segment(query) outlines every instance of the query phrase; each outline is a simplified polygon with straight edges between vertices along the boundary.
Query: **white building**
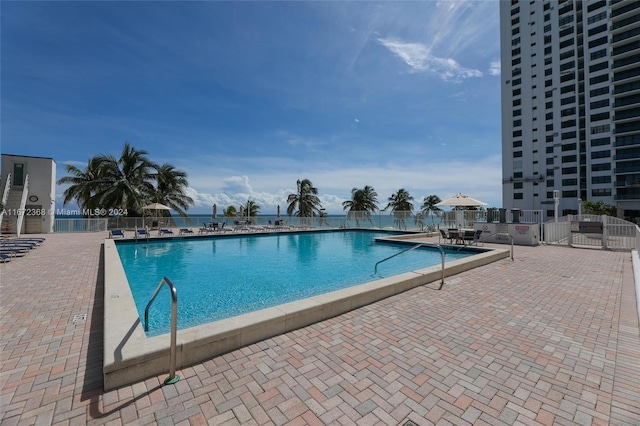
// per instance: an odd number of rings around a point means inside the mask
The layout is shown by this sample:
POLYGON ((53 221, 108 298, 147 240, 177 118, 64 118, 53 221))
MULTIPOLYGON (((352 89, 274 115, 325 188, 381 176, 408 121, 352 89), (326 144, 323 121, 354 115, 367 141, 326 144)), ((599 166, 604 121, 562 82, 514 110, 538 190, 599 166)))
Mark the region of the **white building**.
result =
POLYGON ((576 214, 582 201, 602 202, 617 207, 619 217, 640 217, 640 1, 598 0, 577 1, 569 0, 506 0, 500 2, 502 95, 503 207, 542 210, 548 220, 554 216, 553 190, 560 192, 559 214, 576 214))
POLYGON ((20 205, 24 194, 26 202, 24 211, 25 215, 22 221, 21 233, 53 233, 55 210, 56 162, 51 158, 36 157, 2 154, 1 159, 0 188, 0 194, 5 202, 1 226, 2 233, 10 233, 15 234, 20 210, 20 205), (5 199, 5 190, 9 191, 5 199))

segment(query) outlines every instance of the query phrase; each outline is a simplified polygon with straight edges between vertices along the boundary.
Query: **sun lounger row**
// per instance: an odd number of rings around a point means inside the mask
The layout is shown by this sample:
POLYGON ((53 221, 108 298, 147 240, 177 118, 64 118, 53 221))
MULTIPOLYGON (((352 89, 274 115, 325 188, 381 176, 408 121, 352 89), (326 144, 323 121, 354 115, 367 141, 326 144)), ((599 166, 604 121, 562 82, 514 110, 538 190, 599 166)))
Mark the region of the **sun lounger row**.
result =
POLYGON ((46 240, 43 238, 34 238, 4 238, 0 239, 0 262, 5 263, 11 261, 13 258, 26 256, 29 252, 42 244, 46 240))

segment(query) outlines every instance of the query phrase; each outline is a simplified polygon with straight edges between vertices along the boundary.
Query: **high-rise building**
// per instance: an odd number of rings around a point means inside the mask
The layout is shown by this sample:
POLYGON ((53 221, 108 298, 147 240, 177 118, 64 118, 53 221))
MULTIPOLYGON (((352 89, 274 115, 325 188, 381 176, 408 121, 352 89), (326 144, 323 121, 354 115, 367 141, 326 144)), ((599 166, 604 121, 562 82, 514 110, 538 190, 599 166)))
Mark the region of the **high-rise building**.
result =
POLYGON ((542 210, 547 219, 555 217, 554 190, 559 197, 559 215, 579 213, 583 201, 602 202, 617 208, 617 217, 640 218, 640 1, 630 0, 523 0, 500 1, 502 97, 503 207, 542 210))

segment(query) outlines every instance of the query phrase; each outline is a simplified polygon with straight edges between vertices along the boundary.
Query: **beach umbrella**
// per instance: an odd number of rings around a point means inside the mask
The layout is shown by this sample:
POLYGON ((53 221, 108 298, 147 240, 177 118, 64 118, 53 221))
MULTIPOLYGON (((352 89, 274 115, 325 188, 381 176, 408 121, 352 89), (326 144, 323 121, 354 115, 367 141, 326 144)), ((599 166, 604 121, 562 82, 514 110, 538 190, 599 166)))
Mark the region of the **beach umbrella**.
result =
POLYGON ((279 220, 280 216, 280 205, 277 205, 277 217, 279 220))
POLYGON ((460 207, 474 207, 485 206, 488 204, 483 202, 465 195, 458 193, 452 197, 440 202, 435 205, 439 207, 443 206, 460 207))
POLYGON ((160 203, 153 203, 146 206, 142 207, 143 210, 154 210, 155 212, 155 219, 157 223, 158 215, 158 211, 161 210, 171 210, 171 208, 167 206, 160 203))
POLYGON ((217 217, 217 205, 215 204, 213 204, 213 218, 216 219, 217 217))
MULTIPOLYGON (((450 198, 440 202, 435 205, 439 207, 445 206, 455 207, 475 207, 486 206, 487 204, 483 202, 465 195, 458 193, 450 198)), ((456 208, 456 224, 461 227, 464 223, 464 214, 462 210, 456 208)))

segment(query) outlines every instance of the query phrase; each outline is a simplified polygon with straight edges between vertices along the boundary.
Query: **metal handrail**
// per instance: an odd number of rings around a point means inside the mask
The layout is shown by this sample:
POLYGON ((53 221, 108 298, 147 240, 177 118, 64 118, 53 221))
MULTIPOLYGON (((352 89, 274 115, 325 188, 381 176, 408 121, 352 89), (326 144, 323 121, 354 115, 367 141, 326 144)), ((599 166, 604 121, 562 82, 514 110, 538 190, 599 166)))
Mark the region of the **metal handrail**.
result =
POLYGON ((177 289, 167 277, 163 277, 160 281, 153 295, 150 299, 145 309, 144 316, 144 330, 148 332, 148 312, 151 305, 161 289, 163 284, 165 284, 170 288, 172 302, 171 319, 171 332, 169 377, 165 378, 164 384, 173 384, 179 381, 180 377, 175 374, 176 368, 176 351, 177 329, 177 310, 178 306, 177 293, 177 289))
POLYGON ((394 254, 388 257, 377 262, 374 267, 374 275, 377 274, 377 268, 379 264, 404 253, 411 251, 420 247, 437 247, 441 252, 441 272, 442 274, 440 286, 438 287, 438 291, 443 287, 445 275, 444 271, 445 259, 445 253, 444 249, 440 244, 436 243, 430 243, 424 242, 426 243, 420 243, 400 252, 394 254))

